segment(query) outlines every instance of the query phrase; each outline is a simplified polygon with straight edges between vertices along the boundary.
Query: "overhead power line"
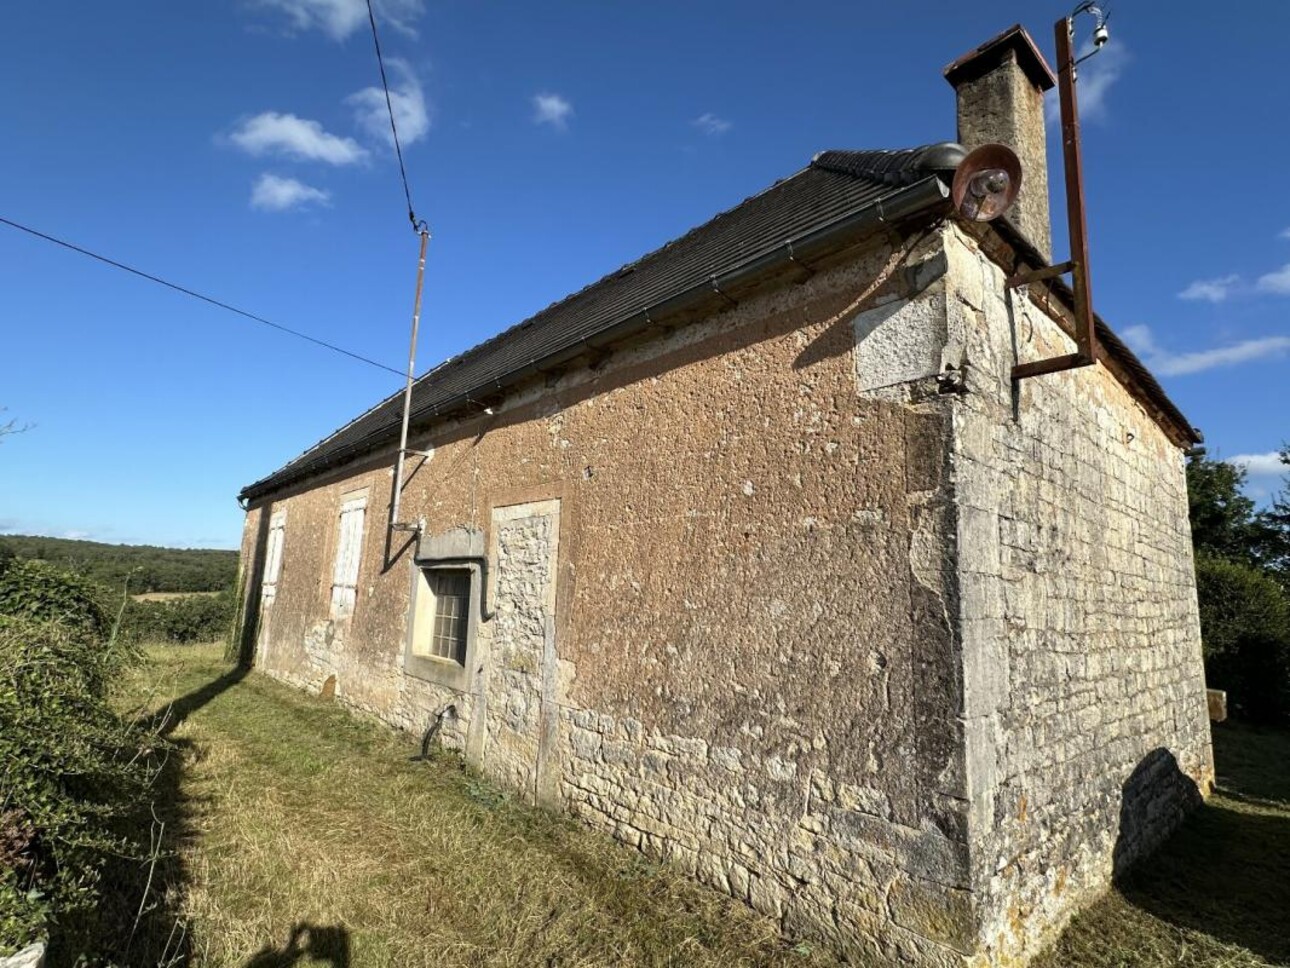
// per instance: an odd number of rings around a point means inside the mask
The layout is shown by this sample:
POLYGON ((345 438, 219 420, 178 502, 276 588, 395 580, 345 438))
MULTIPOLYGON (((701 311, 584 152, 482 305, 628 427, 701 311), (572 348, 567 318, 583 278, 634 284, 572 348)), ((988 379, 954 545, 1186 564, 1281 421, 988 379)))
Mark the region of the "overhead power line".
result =
POLYGON ((419 232, 425 230, 425 222, 419 222, 415 214, 393 109, 391 96, 377 28, 372 0, 367 0, 367 7, 377 60, 388 112, 393 139, 408 210, 408 216, 414 230, 419 232))
POLYGON ((275 322, 222 301, 107 257, 82 247, 1 216, 0 223, 144 279, 189 296, 290 335, 401 377, 405 375, 402 371, 315 337, 275 322))

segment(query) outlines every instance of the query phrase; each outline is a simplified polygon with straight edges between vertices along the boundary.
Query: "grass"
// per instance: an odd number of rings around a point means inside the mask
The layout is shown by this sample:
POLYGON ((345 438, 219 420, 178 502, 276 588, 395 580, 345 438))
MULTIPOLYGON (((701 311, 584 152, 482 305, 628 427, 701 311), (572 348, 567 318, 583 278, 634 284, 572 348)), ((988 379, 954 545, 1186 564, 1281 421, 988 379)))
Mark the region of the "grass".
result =
POLYGON ((1214 745, 1219 788, 1166 845, 1099 902, 1077 917, 1054 947, 1035 963, 1036 968, 1243 968, 1290 964, 1290 732, 1226 723, 1214 727, 1214 745))
MULTIPOLYGON (((122 701, 141 715, 173 705, 170 761, 159 782, 155 811, 142 822, 165 847, 154 866, 122 862, 115 905, 51 945, 50 968, 74 965, 78 950, 97 950, 101 964, 227 966, 231 968, 594 965, 816 966, 833 963, 824 949, 782 942, 773 923, 573 821, 524 806, 447 755, 412 763, 412 741, 263 677, 230 672, 217 645, 151 649, 152 662, 127 682, 122 701), (152 885, 141 913, 138 899, 149 876, 152 885)), ((1232 968, 1290 963, 1290 734, 1224 725, 1214 735, 1221 790, 1155 858, 1079 918, 1036 964, 1042 968, 1232 968)))
MULTIPOLYGON (((121 965, 181 964, 267 968, 290 965, 385 966, 816 965, 831 963, 823 951, 784 944, 773 922, 568 819, 518 803, 446 754, 422 763, 409 761, 417 751, 413 741, 259 675, 230 673, 217 645, 151 649, 152 663, 127 685, 128 705, 154 711, 174 700, 174 755, 161 787, 155 827, 165 820, 164 842, 175 852, 156 866, 151 900, 127 954, 120 925, 131 924, 135 911, 106 912, 102 932, 118 928, 112 956, 121 965)), ((54 944, 52 967, 74 964, 75 946, 54 944)), ((138 903, 139 889, 120 892, 138 903)), ((147 876, 134 864, 136 883, 147 876)))

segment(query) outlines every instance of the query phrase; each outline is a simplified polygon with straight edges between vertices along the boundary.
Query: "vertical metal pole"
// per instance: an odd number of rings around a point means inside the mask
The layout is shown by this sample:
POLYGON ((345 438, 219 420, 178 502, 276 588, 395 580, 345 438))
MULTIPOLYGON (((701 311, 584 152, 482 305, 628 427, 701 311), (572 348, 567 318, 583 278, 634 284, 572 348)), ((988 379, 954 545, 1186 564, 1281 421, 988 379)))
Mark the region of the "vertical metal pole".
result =
POLYGON ((1068 17, 1058 21, 1055 26, 1059 92, 1069 241, 1071 255, 1076 341, 1079 356, 1087 363, 1095 360, 1095 329, 1089 268, 1089 256, 1076 85, 1075 57, 1073 47, 1073 19, 1068 17))
POLYGON ((400 520, 401 494, 403 487, 403 474, 409 427, 411 400, 415 375, 415 357, 418 337, 426 256, 429 233, 424 227, 420 232, 420 248, 412 322, 399 449, 396 457, 390 526, 392 530, 414 530, 416 526, 404 524, 400 520))

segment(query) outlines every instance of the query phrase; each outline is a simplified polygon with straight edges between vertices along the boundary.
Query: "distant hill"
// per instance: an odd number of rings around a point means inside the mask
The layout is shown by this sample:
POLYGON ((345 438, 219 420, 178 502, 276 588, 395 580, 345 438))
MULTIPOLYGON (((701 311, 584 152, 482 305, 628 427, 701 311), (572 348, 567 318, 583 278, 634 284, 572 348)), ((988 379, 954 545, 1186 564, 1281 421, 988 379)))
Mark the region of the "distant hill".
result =
POLYGON ((234 586, 239 552, 213 549, 178 549, 141 545, 120 545, 40 536, 0 535, 0 559, 11 557, 43 560, 67 569, 111 588, 120 589, 128 580, 131 593, 216 591, 234 586))

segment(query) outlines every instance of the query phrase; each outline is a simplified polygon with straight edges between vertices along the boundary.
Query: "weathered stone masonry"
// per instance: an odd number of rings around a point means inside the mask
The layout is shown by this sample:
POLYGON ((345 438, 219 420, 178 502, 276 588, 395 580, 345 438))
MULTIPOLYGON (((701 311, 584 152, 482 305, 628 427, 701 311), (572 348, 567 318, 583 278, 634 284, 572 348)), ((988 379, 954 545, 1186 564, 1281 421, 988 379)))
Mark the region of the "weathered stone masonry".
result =
MULTIPOLYGON (((1169 826, 1161 821, 1141 843, 1115 845, 1123 786, 1152 751, 1165 748, 1202 789, 1210 776, 1180 453, 1102 366, 1027 382, 1014 402, 1009 367, 1059 346, 1057 326, 1026 299, 1004 295, 1001 271, 958 229, 877 236, 802 282, 781 280, 731 308, 514 393, 496 413, 445 423, 415 445, 435 455, 411 470, 403 505, 436 536, 457 528, 485 533, 493 619, 478 623, 468 687, 456 691, 407 673, 405 651, 414 563, 399 534, 385 547, 392 458, 388 451, 266 500, 248 511, 244 561, 263 555, 262 518, 285 509, 283 571, 259 625, 258 666, 313 690, 334 675, 337 699, 417 733, 437 721, 440 740, 527 797, 557 805, 781 919, 788 930, 888 962, 954 966, 1020 963, 1125 860, 1169 826), (369 505, 354 614, 332 620, 328 605, 340 496, 366 488, 369 505)), ((1170 812, 1186 788, 1153 766, 1144 799, 1170 812)))
POLYGON ((1123 867, 1164 838, 1199 790, 1207 792, 1213 779, 1182 452, 1102 365, 1025 381, 1015 398, 1007 376, 1013 363, 1071 352, 1074 343, 1022 293, 1006 294, 1002 271, 983 256, 970 237, 950 232, 951 327, 962 329, 970 363, 969 392, 956 409, 952 460, 959 517, 959 570, 969 771, 973 798, 973 869, 987 905, 982 916, 984 939, 1000 958, 1030 951, 1123 867), (1157 812, 1150 824, 1125 822, 1142 808, 1157 812))

